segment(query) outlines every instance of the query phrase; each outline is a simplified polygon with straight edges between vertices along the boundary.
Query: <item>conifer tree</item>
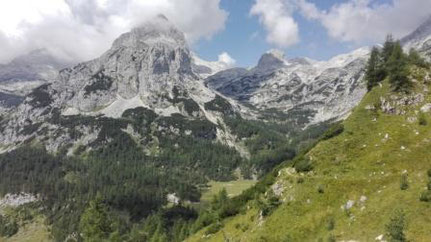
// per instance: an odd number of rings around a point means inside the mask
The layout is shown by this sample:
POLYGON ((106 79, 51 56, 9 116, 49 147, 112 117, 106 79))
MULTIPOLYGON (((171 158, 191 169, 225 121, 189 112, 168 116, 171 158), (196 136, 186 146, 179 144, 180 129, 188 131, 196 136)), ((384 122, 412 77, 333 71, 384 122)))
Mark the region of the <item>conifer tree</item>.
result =
POLYGON ((409 74, 407 57, 403 52, 403 50, 399 42, 395 42, 392 53, 388 60, 386 64, 389 78, 389 82, 395 91, 408 91, 412 84, 408 77, 409 74))
POLYGON ((98 195, 95 200, 91 201, 89 206, 84 212, 81 217, 80 224, 80 228, 82 236, 85 241, 89 241, 94 242, 106 240, 109 236, 112 231, 110 218, 109 217, 107 208, 104 204, 100 195, 98 195))
POLYGON ((426 62, 414 48, 413 48, 411 49, 410 49, 408 58, 410 63, 419 67, 423 68, 427 68, 429 67, 429 63, 426 62))
POLYGON ((386 40, 383 47, 382 52, 382 58, 384 63, 387 63, 389 60, 395 47, 396 43, 394 40, 393 36, 390 33, 388 36, 387 34, 386 40))
POLYGON ((368 91, 372 91, 370 90, 385 78, 385 72, 381 62, 381 58, 379 49, 375 46, 372 50, 370 57, 368 61, 366 71, 366 75, 365 77, 367 81, 367 87, 368 91))

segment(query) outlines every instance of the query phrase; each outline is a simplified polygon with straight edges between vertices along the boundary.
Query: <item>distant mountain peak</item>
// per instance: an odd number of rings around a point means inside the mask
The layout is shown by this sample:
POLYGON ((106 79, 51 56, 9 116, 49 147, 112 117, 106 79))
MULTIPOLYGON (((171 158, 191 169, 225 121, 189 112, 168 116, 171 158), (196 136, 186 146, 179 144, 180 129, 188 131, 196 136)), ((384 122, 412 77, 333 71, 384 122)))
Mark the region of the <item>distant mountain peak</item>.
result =
POLYGON ((272 55, 274 57, 278 59, 283 60, 285 59, 285 55, 283 51, 278 49, 272 49, 266 52, 266 54, 272 55))
POLYGON ((273 49, 269 51, 262 55, 260 59, 256 68, 260 70, 264 70, 264 71, 268 70, 272 70, 280 68, 286 65, 286 61, 284 57, 284 53, 282 51, 273 49))
POLYGON ((53 55, 48 49, 44 48, 39 48, 41 49, 37 49, 33 50, 26 54, 17 57, 10 62, 10 64, 15 65, 51 65, 58 68, 58 69, 63 68, 70 64, 69 62, 61 60, 53 55))
POLYGON ((53 81, 56 77, 59 70, 66 67, 71 64, 71 62, 58 58, 54 55, 47 49, 36 49, 26 54, 19 56, 14 59, 9 63, 4 65, 0 65, 0 82, 11 82, 34 81, 53 81))

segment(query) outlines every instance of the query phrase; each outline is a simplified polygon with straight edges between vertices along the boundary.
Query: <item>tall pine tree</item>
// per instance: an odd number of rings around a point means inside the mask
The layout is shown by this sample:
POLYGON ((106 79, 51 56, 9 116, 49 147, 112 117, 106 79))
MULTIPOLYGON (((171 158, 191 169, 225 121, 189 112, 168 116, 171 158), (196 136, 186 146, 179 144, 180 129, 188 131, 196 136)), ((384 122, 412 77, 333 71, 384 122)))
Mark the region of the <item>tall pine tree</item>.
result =
POLYGON ((368 91, 371 91, 374 86, 375 86, 385 78, 385 72, 381 62, 381 57, 379 49, 375 46, 372 50, 370 57, 368 61, 366 71, 366 75, 365 77, 367 81, 367 87, 368 91))
POLYGON ((112 231, 112 226, 111 219, 109 218, 108 209, 105 204, 104 204, 100 195, 97 195, 96 199, 90 202, 89 206, 84 212, 81 217, 80 223, 79 225, 82 236, 85 241, 94 242, 103 241, 107 239, 112 231))
POLYGON ((383 46, 382 53, 382 58, 385 65, 389 60, 395 47, 396 43, 394 40, 393 36, 390 33, 388 36, 387 34, 386 40, 383 46))
POLYGON ((408 77, 409 73, 407 56, 405 55, 401 46, 399 42, 395 42, 392 53, 388 60, 386 64, 389 78, 389 82, 395 91, 408 91, 412 85, 412 84, 408 77))

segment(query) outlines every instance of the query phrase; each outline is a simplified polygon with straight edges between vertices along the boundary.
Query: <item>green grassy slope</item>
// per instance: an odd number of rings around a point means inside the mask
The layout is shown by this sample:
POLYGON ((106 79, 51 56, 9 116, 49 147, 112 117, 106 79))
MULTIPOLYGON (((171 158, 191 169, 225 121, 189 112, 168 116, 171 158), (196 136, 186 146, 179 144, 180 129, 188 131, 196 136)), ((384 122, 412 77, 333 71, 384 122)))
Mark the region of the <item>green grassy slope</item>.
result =
POLYGON ((421 107, 431 102, 431 95, 427 90, 431 88, 430 84, 425 82, 426 71, 417 69, 413 71, 414 89, 409 95, 392 93, 389 84, 385 82, 382 87, 377 87, 367 94, 359 105, 344 123, 344 132, 334 138, 321 142, 304 156, 313 164, 313 171, 306 173, 298 173, 291 168, 284 168, 280 171, 275 183, 269 191, 250 203, 241 214, 223 221, 223 228, 217 233, 208 235, 203 230, 189 238, 189 241, 361 241, 375 241, 378 236, 382 235, 387 239, 386 226, 397 209, 405 212, 407 225, 404 230, 409 241, 431 241, 431 202, 423 202, 419 200, 421 193, 425 191, 428 181, 427 170, 431 169, 431 115, 420 112, 421 107), (279 196, 281 203, 273 212, 263 218, 257 200, 265 201, 275 192, 282 192, 279 196), (388 101, 398 114, 383 112, 381 108, 382 98, 388 101), (403 176, 407 177, 408 187, 405 191, 399 187, 403 176), (354 203, 350 209, 342 209, 350 201, 354 203))
MULTIPOLYGON (((0 207, 0 217, 1 215, 4 223, 0 223, 0 242, 47 242, 54 241, 50 235, 50 226, 47 225, 45 216, 41 214, 39 207, 40 205, 36 203, 29 203, 31 204, 22 205, 16 208, 10 207, 0 207), (17 230, 13 232, 8 235, 5 235, 6 227, 13 222, 17 224, 17 230)), ((11 231, 10 229, 7 231, 11 231)))
POLYGON ((243 179, 239 180, 226 182, 211 181, 208 183, 209 187, 204 193, 203 191, 201 198, 201 202, 210 202, 213 198, 214 196, 218 194, 221 190, 226 189, 228 196, 231 197, 239 195, 243 191, 249 188, 255 184, 257 182, 254 180, 244 180, 243 179))

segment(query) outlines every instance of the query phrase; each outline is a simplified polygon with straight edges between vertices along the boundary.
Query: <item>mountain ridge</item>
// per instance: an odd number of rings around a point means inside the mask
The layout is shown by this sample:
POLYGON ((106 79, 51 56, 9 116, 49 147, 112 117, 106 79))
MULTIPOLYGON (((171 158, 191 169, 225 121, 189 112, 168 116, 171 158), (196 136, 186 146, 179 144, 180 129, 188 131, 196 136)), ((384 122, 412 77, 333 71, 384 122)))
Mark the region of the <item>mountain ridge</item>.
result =
POLYGON ((227 70, 206 78, 206 85, 216 90, 226 96, 234 99, 245 105, 251 105, 262 113, 277 112, 276 116, 282 119, 292 113, 298 113, 290 117, 294 120, 305 120, 304 126, 344 117, 365 94, 365 87, 362 82, 366 58, 369 53, 369 48, 362 48, 347 54, 337 56, 325 62, 302 59, 285 60, 279 52, 275 54, 270 52, 263 55, 257 66, 247 71, 240 69, 232 71, 227 70))

